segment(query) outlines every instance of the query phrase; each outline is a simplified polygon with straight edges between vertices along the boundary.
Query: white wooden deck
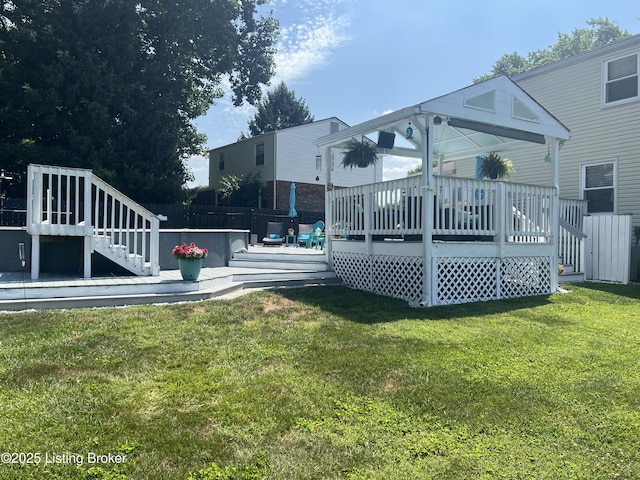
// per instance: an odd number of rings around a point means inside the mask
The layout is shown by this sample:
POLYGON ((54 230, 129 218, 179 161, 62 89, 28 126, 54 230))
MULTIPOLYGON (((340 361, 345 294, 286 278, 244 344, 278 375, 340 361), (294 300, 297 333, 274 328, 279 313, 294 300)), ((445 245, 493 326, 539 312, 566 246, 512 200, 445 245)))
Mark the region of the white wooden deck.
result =
MULTIPOLYGON (((197 281, 183 281, 178 270, 164 270, 157 276, 139 276, 82 278, 41 272, 39 280, 31 279, 28 271, 20 272, 0 272, 0 311, 89 307, 101 307, 203 300, 220 297, 249 288, 258 288, 333 283, 337 281, 333 272, 324 270, 299 268, 295 269, 274 261, 270 267, 252 268, 252 266, 203 268, 197 281)), ((301 256, 316 256, 321 262, 326 258, 323 251, 283 247, 252 247, 247 252, 280 259, 284 257, 290 264, 299 264, 301 256)))

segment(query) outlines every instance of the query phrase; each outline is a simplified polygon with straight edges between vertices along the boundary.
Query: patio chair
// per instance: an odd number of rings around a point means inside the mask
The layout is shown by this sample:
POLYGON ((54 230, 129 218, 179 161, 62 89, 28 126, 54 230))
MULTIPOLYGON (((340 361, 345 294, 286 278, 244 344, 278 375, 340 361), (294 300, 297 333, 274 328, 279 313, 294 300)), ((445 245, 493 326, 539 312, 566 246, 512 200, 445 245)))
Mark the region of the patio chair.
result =
POLYGON ((283 222, 267 222, 267 233, 263 240, 263 245, 268 246, 281 246, 283 241, 283 222))
POLYGON ((313 231, 313 224, 299 224, 298 229, 299 227, 298 236, 298 244, 300 245, 305 244, 306 248, 310 248, 310 241, 311 235, 313 231))
POLYGON ((306 248, 311 248, 314 244, 318 248, 323 249, 325 241, 324 229, 325 225, 323 221, 318 221, 313 225, 312 230, 309 241, 306 248))

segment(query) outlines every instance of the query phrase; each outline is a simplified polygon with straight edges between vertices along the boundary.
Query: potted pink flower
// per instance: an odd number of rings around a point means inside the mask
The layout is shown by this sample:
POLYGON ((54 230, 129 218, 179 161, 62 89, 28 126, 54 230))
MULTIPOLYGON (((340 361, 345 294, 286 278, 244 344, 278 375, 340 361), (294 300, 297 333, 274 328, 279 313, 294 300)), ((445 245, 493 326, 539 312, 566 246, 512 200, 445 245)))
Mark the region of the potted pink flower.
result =
POLYGON ((202 266, 203 259, 208 256, 208 249, 199 247, 192 241, 189 245, 185 242, 180 245, 175 246, 171 253, 178 259, 179 268, 184 281, 185 280, 197 280, 202 266))

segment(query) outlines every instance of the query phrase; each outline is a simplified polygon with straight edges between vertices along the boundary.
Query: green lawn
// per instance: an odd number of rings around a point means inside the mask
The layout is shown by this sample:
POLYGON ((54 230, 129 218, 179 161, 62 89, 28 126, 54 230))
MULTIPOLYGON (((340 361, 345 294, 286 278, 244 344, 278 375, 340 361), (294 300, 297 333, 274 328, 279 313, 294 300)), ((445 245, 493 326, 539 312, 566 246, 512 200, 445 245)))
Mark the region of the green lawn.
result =
POLYGON ((256 292, 233 300, 178 305, 6 314, 0 315, 0 452, 16 452, 0 462, 0 478, 5 479, 340 479, 640 479, 640 286, 585 285, 573 287, 569 294, 425 309, 409 308, 405 303, 337 286, 256 292))

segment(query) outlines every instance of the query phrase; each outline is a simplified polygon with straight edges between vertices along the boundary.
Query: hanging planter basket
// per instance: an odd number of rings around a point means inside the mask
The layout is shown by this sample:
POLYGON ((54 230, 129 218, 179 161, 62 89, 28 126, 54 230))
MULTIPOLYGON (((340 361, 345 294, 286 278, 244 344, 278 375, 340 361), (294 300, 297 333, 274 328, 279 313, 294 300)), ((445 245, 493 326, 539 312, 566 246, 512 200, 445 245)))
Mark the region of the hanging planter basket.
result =
POLYGON ((361 142, 351 138, 347 143, 343 151, 343 159, 341 164, 346 170, 347 166, 351 169, 355 167, 361 168, 365 168, 376 164, 378 160, 377 149, 377 145, 364 139, 361 142))
POLYGON ((484 178, 506 180, 510 175, 515 172, 511 161, 506 158, 502 158, 494 152, 491 152, 488 156, 484 155, 482 156, 480 166, 480 173, 484 178))

